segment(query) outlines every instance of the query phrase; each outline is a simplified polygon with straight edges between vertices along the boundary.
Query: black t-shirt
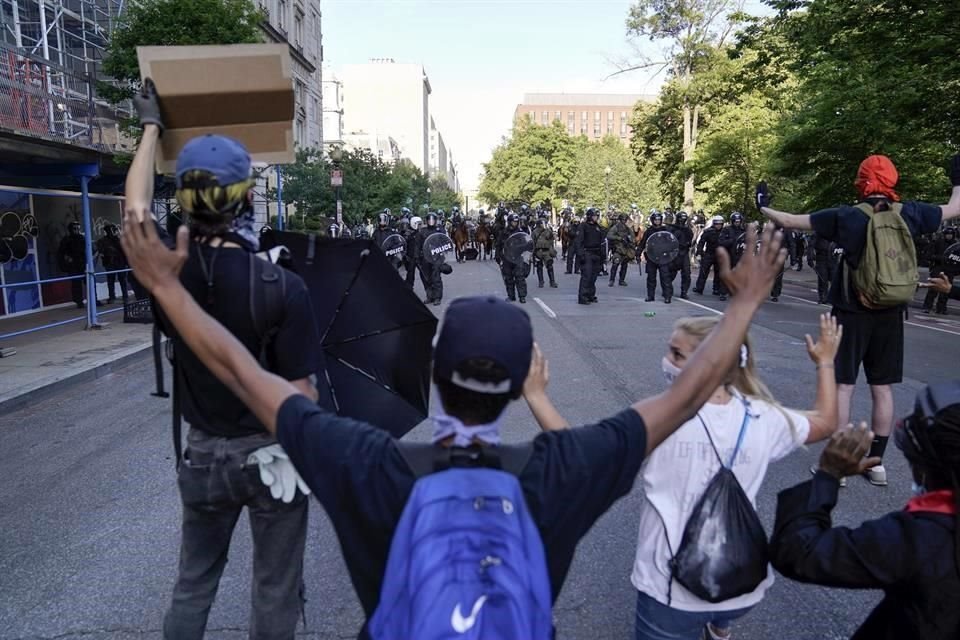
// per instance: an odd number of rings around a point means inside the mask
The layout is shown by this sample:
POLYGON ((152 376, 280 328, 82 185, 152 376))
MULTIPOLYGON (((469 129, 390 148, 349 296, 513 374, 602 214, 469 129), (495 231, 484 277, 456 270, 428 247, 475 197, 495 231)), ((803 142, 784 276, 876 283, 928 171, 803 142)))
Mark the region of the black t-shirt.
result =
MULTIPOLYGON (((180 281, 202 308, 224 325, 255 357, 259 357, 261 348, 260 339, 254 326, 250 308, 250 270, 249 254, 245 249, 227 247, 216 251, 216 259, 212 260, 215 248, 191 242, 190 255, 181 272, 180 281), (200 258, 201 253, 214 282, 212 305, 208 303, 207 281, 200 258)), ((164 331, 173 336, 182 383, 179 389, 183 417, 190 425, 215 436, 240 437, 264 432, 265 428, 243 402, 215 377, 171 330, 164 331)), ((321 361, 320 342, 309 294, 303 281, 297 274, 287 271, 285 275, 286 285, 286 304, 279 331, 273 339, 270 357, 274 372, 288 380, 299 380, 318 372, 321 361)), ((161 315, 161 322, 166 327, 172 326, 161 315)))
MULTIPOLYGON (((823 238, 836 244, 843 249, 844 259, 837 270, 830 288, 829 301, 835 308, 843 311, 865 313, 872 312, 859 302, 853 287, 851 269, 858 266, 865 246, 869 219, 868 215, 857 207, 849 206, 843 206, 822 210, 811 214, 810 219, 814 231, 823 238)), ((939 206, 915 201, 907 201, 902 203, 901 215, 914 238, 937 231, 941 222, 943 212, 939 206)), ((889 309, 875 310, 874 313, 889 313, 889 309)))
MULTIPOLYGON (((373 614, 378 602, 392 537, 416 478, 399 451, 395 440, 385 431, 351 419, 328 413, 300 395, 289 398, 278 411, 277 438, 306 482, 323 505, 336 530, 351 578, 368 619, 373 614)), ((531 458, 518 476, 529 510, 537 525, 545 547, 554 601, 559 595, 579 540, 615 501, 630 491, 646 451, 646 429, 641 417, 631 408, 592 426, 542 433, 535 438, 531 458)))

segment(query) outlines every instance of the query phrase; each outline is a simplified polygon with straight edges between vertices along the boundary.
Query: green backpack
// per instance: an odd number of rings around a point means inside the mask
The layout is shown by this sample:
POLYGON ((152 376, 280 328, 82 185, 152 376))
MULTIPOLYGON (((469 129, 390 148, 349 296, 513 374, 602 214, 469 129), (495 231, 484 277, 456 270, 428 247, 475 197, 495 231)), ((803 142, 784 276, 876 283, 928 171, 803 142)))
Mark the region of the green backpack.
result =
POLYGON ((902 204, 896 203, 887 211, 875 211, 869 203, 861 203, 856 206, 869 217, 864 250, 858 267, 852 271, 853 284, 861 303, 868 308, 888 308, 906 304, 914 297, 919 281, 917 256, 912 234, 901 214, 902 204))

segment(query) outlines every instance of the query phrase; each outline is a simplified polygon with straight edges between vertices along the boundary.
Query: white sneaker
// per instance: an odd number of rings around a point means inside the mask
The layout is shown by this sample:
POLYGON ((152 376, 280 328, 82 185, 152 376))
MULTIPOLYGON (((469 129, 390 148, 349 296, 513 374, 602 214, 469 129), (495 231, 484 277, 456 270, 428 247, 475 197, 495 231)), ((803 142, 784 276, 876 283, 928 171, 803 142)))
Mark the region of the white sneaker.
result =
POLYGON ((888 486, 886 471, 882 464, 869 469, 864 472, 864 475, 868 482, 876 486, 888 486))
MULTIPOLYGON (((845 476, 839 480, 839 484, 841 488, 845 488, 847 485, 847 480, 845 476)), ((815 464, 809 468, 812 475, 817 474, 818 468, 815 464)))

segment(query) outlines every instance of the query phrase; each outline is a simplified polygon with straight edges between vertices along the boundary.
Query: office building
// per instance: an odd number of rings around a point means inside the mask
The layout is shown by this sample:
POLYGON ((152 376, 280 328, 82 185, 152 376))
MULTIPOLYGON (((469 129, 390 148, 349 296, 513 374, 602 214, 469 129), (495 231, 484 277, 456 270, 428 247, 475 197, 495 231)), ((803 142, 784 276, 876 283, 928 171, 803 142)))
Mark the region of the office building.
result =
POLYGON ((625 144, 629 142, 631 131, 629 124, 634 106, 638 101, 654 102, 657 96, 633 94, 565 94, 530 93, 524 95, 524 101, 515 108, 515 119, 525 117, 537 125, 548 125, 556 121, 560 121, 571 136, 583 135, 592 140, 599 140, 606 136, 611 135, 618 138, 625 144))

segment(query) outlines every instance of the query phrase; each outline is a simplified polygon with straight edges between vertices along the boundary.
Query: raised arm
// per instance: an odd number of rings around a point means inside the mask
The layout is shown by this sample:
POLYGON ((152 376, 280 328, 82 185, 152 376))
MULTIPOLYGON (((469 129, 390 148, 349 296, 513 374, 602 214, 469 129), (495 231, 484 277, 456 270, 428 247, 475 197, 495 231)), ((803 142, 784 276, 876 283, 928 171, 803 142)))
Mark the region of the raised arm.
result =
MULTIPOLYGON (((734 364, 744 340, 753 315, 767 296, 786 258, 786 249, 781 249, 782 233, 775 233, 769 226, 764 232, 760 253, 745 252, 736 269, 731 270, 729 254, 723 249, 718 250, 721 277, 734 296, 721 320, 711 333, 700 345, 675 382, 665 391, 656 396, 636 402, 633 407, 642 417, 647 429, 647 450, 648 454, 698 411, 722 382, 725 375, 734 364)), ((747 246, 756 246, 756 225, 751 225, 747 232, 747 246)))
POLYGON ((268 431, 275 432, 278 410, 285 400, 299 393, 297 388, 289 382, 262 369, 257 361, 239 341, 217 321, 201 309, 179 281, 178 274, 188 255, 188 236, 186 227, 179 228, 175 251, 168 250, 160 240, 152 221, 140 223, 134 213, 128 210, 125 215, 121 244, 138 281, 149 290, 192 353, 255 414, 268 431))
POLYGON ((816 366, 817 372, 817 392, 814 409, 805 413, 811 426, 806 440, 806 444, 816 443, 829 437, 836 431, 838 424, 837 388, 834 369, 834 359, 842 337, 843 329, 837 322, 836 318, 829 313, 825 313, 820 316, 820 333, 818 341, 814 342, 810 335, 805 336, 809 356, 816 366))
POLYGON ((125 186, 125 211, 131 214, 134 220, 142 222, 149 218, 153 200, 154 191, 156 146, 163 130, 157 93, 153 82, 149 78, 144 81, 142 91, 134 97, 134 105, 138 113, 143 133, 132 163, 128 171, 125 186))
POLYGON ((557 410, 547 394, 546 389, 549 382, 549 364, 538 346, 535 342, 529 372, 523 388, 523 396, 540 427, 545 431, 568 429, 569 424, 557 410))
POLYGON ((768 207, 761 207, 760 210, 765 216, 776 224, 785 229, 791 229, 807 231, 811 231, 813 228, 811 223, 809 214, 796 214, 779 211, 768 207))

